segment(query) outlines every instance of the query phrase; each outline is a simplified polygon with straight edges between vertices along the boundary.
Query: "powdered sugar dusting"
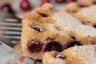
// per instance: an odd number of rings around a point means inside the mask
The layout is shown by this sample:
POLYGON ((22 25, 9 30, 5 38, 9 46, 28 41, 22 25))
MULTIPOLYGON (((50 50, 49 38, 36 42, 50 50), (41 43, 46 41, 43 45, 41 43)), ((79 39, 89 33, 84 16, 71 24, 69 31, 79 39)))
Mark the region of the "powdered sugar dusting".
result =
MULTIPOLYGON (((82 64, 96 64, 96 45, 86 45, 84 46, 77 46, 67 49, 65 53, 67 52, 68 53, 71 55, 73 55, 71 56, 77 59, 80 59, 78 60, 84 63, 82 64)), ((66 53, 66 55, 67 55, 67 54, 66 53)))
POLYGON ((46 26, 48 31, 52 32, 53 33, 59 33, 61 35, 66 37, 67 36, 69 35, 64 31, 57 30, 55 25, 53 24, 47 24, 47 26, 46 26))
POLYGON ((76 29, 76 33, 77 31, 80 35, 85 36, 96 37, 96 29, 91 26, 85 25, 82 26, 78 29, 76 29))
POLYGON ((54 25, 55 24, 47 24, 47 29, 52 32, 58 32, 58 29, 57 31, 54 25))
POLYGON ((80 14, 81 14, 94 20, 96 19, 96 5, 88 7, 85 8, 83 8, 77 13, 80 14))
POLYGON ((83 25, 80 21, 69 14, 64 12, 60 13, 58 13, 54 14, 52 18, 56 20, 56 21, 55 25, 60 26, 62 26, 60 27, 64 30, 62 31, 65 31, 70 34, 70 33, 74 32, 75 34, 72 35, 74 36, 79 35, 83 37, 91 37, 92 38, 96 37, 96 29, 92 27, 87 25, 83 25))
POLYGON ((62 29, 64 29, 66 31, 71 31, 75 29, 75 27, 80 27, 77 25, 81 25, 81 22, 76 19, 67 13, 58 13, 54 15, 53 18, 54 20, 55 18, 56 22, 55 24, 62 27, 62 29))

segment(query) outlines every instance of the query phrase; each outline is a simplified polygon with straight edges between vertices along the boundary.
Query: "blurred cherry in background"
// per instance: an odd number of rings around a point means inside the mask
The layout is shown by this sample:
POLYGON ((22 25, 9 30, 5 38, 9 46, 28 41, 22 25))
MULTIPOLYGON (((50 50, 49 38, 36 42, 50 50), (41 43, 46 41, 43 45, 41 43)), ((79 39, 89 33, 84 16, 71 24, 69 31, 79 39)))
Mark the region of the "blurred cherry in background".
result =
POLYGON ((2 6, 0 9, 1 10, 7 12, 11 14, 14 14, 14 12, 11 7, 10 4, 7 3, 3 5, 2 6))
POLYGON ((41 0, 41 3, 42 5, 46 3, 50 3, 50 0, 41 0))
POLYGON ((27 11, 32 9, 32 8, 28 0, 21 0, 20 6, 23 11, 27 11))
POLYGON ((24 15, 30 11, 33 11, 31 10, 37 7, 46 3, 50 3, 55 6, 57 6, 54 8, 58 9, 60 7, 62 6, 60 5, 65 6, 62 4, 69 3, 76 1, 77 0, 0 0, 0 10, 6 11, 7 12, 11 14, 13 14, 18 17, 22 18, 24 15))

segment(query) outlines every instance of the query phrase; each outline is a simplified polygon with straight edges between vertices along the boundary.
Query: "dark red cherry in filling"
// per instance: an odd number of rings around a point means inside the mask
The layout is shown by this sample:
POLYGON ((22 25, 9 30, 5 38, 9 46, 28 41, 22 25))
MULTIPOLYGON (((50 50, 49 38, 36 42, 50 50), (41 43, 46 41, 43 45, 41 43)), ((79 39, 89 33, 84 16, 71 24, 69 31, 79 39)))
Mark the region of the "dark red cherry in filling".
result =
POLYGON ((49 42, 46 46, 44 50, 45 51, 54 51, 54 50, 58 52, 61 52, 62 51, 62 47, 60 43, 53 41, 51 42, 49 42))
POLYGON ((32 8, 28 0, 22 0, 20 4, 20 6, 23 11, 27 11, 32 9, 32 8))
POLYGON ((43 17, 48 17, 48 15, 43 13, 39 13, 38 11, 38 15, 39 14, 43 17))
POLYGON ((9 13, 12 14, 14 13, 10 5, 10 4, 7 3, 5 4, 0 8, 1 10, 9 13))
POLYGON ((80 5, 80 7, 88 7, 88 5, 80 5))
POLYGON ((74 41, 69 42, 68 44, 63 46, 63 50, 74 46, 75 45, 79 46, 82 45, 79 41, 74 40, 74 41))
POLYGON ((96 25, 93 25, 94 28, 96 28, 96 25))
POLYGON ((42 41, 36 40, 32 40, 30 45, 28 47, 29 51, 33 53, 38 53, 42 51, 43 43, 40 42, 42 41))

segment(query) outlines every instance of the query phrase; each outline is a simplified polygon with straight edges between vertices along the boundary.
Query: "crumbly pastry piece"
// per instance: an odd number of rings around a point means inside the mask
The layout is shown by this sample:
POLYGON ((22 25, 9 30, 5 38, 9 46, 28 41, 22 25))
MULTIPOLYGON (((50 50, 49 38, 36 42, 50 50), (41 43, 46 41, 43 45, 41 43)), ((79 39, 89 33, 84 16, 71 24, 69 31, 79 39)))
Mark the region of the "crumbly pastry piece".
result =
MULTIPOLYGON (((64 46, 65 48, 65 44, 66 46, 68 42, 72 41, 72 39, 65 31, 61 31, 52 23, 55 22, 54 20, 49 17, 50 15, 51 10, 48 10, 48 8, 43 8, 43 11, 46 11, 44 12, 46 13, 40 12, 40 10, 38 14, 37 10, 38 12, 37 8, 36 10, 37 11, 33 11, 25 16, 22 22, 23 27, 22 28, 22 36, 21 40, 22 46, 22 50, 24 55, 33 59, 36 60, 38 59, 41 60, 42 56, 43 53, 47 51, 50 51, 55 50, 59 52, 60 52, 65 49, 64 46), (46 14, 44 14, 47 13, 48 16, 46 16, 46 14), (45 10, 47 9, 48 11, 45 10)), ((41 6, 41 11, 42 11, 42 7, 41 6)))
POLYGON ((45 14, 49 16, 53 14, 53 6, 51 4, 47 3, 42 6, 35 9, 34 11, 38 12, 40 14, 45 14))
POLYGON ((96 45, 86 45, 84 46, 75 46, 71 48, 67 49, 64 51, 63 52, 63 53, 66 57, 67 64, 96 64, 96 45))
POLYGON ((50 52, 46 52, 43 56, 43 64, 96 64, 96 45, 86 45, 82 46, 75 46, 67 49, 60 53, 55 52, 55 51, 50 52))
POLYGON ((18 44, 16 44, 14 48, 17 52, 22 54, 22 49, 21 42, 18 42, 18 44))
POLYGON ((53 52, 48 52, 44 53, 43 58, 42 60, 43 64, 66 64, 65 58, 66 60, 65 55, 64 57, 62 53, 58 53, 55 51, 51 51, 53 52))
POLYGON ((92 44, 96 43, 96 29, 92 27, 87 25, 83 25, 79 20, 75 18, 71 15, 65 12, 60 12, 55 14, 52 16, 53 20, 54 18, 56 22, 55 23, 56 26, 61 28, 59 29, 62 30, 66 32, 71 36, 73 37, 78 41, 83 44, 92 44))
POLYGON ((74 2, 70 3, 66 5, 65 6, 65 7, 59 9, 58 11, 61 12, 66 12, 73 13, 79 10, 80 8, 79 4, 77 2, 74 2))
POLYGON ((79 11, 73 14, 76 18, 80 19, 82 23, 94 26, 96 27, 96 5, 94 5, 89 7, 83 8, 79 11))

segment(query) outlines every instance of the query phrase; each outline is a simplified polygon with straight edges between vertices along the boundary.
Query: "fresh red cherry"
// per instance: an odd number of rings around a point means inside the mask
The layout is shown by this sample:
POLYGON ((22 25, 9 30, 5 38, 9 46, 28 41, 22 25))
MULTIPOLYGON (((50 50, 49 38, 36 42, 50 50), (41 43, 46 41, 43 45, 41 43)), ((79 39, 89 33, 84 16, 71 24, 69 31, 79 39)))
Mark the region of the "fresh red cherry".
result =
POLYGON ((11 4, 6 3, 8 4, 4 4, 0 9, 3 11, 5 11, 11 14, 13 14, 14 13, 10 5, 11 4))
POLYGON ((50 0, 41 0, 41 3, 42 5, 46 3, 50 3, 50 0))
POLYGON ((58 3, 64 3, 66 1, 64 0, 54 0, 58 3))
POLYGON ((37 53, 42 52, 43 47, 43 43, 41 41, 37 40, 32 40, 30 45, 28 45, 28 50, 32 53, 37 53))
POLYGON ((75 1, 77 0, 66 0, 66 3, 70 3, 75 1))
POLYGON ((23 11, 27 11, 32 9, 32 8, 28 0, 22 0, 20 4, 20 6, 23 11))

